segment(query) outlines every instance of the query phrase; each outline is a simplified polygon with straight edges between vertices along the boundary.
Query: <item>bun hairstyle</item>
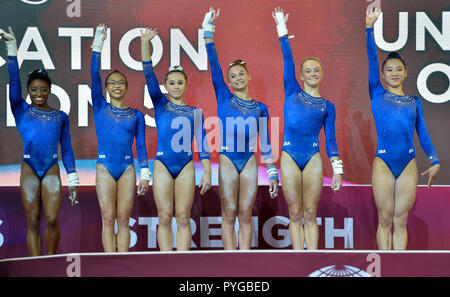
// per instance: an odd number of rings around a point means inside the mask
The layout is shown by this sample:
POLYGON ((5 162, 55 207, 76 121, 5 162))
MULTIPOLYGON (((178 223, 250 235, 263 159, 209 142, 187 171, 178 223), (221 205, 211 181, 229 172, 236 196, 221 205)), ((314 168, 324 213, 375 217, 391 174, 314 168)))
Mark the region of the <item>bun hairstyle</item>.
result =
POLYGON ((399 59, 402 63, 406 70, 406 65, 404 61, 401 57, 397 52, 390 52, 388 56, 384 61, 382 65, 382 68, 383 70, 386 63, 389 59, 399 59))
POLYGON ((107 86, 108 80, 110 76, 117 73, 118 74, 122 75, 124 77, 126 84, 127 87, 128 83, 126 76, 124 74, 117 70, 113 70, 112 72, 108 74, 105 80, 105 86, 107 86))
POLYGON ((184 77, 187 83, 187 75, 186 75, 182 66, 178 65, 179 66, 173 66, 169 67, 169 71, 166 74, 164 80, 166 82, 168 78, 168 76, 172 73, 177 72, 181 73, 184 77))
POLYGON ((35 70, 31 71, 28 75, 27 88, 28 89, 33 80, 39 79, 44 81, 49 85, 47 86, 51 87, 52 82, 45 69, 37 69, 39 70, 35 70))
POLYGON ((244 60, 240 59, 236 60, 231 63, 230 64, 228 68, 227 73, 229 72, 230 68, 236 65, 239 65, 243 67, 247 72, 248 74, 248 70, 246 66, 246 62, 244 60))

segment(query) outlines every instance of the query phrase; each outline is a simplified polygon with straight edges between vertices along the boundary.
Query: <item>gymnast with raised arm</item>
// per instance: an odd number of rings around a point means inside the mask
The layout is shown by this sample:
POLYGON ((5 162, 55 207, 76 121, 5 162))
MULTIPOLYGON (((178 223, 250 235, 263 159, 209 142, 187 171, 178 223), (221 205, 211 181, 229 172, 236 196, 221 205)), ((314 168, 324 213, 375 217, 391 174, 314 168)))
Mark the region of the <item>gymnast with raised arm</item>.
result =
POLYGON ((230 64, 227 71, 227 83, 225 82, 219 62, 214 37, 214 22, 219 16, 220 12, 211 8, 205 16, 202 25, 204 32, 204 36, 217 102, 217 111, 221 124, 221 145, 219 159, 219 193, 221 198, 222 220, 222 239, 225 250, 236 249, 237 245, 235 230, 236 216, 239 222, 238 239, 239 249, 250 249, 253 229, 252 216, 252 208, 255 201, 258 187, 258 168, 256 158, 254 154, 256 145, 256 136, 259 132, 261 153, 266 164, 270 182, 269 193, 271 198, 275 198, 278 194, 278 186, 279 180, 277 170, 273 160, 269 137, 268 125, 269 113, 266 105, 256 100, 250 95, 248 87, 251 78, 244 60, 236 60, 230 64), (230 85, 232 92, 228 89, 230 85), (241 125, 235 123, 246 123, 241 125))
POLYGON ((427 185, 431 186, 440 169, 438 157, 426 128, 422 104, 418 97, 406 95, 403 90, 403 83, 407 76, 406 64, 398 53, 390 53, 383 63, 381 70, 381 77, 386 84, 386 90, 382 85, 380 79, 380 71, 377 56, 377 49, 374 37, 374 25, 382 11, 374 6, 370 11, 366 11, 366 42, 369 65, 369 90, 371 101, 372 112, 375 122, 377 134, 377 149, 372 171, 372 185, 374 197, 378 212, 377 243, 379 249, 390 249, 403 250, 407 248, 408 235, 407 230, 407 217, 415 202, 418 180, 418 170, 413 142, 415 129, 422 147, 431 162, 432 166, 420 175, 429 175, 427 185))
POLYGON ((343 165, 339 157, 337 144, 335 136, 335 123, 336 113, 334 104, 321 96, 319 90, 323 77, 322 63, 317 57, 310 57, 303 60, 300 65, 300 77, 303 83, 303 90, 295 77, 295 66, 292 52, 288 37, 288 31, 286 25, 289 15, 284 13, 282 9, 278 8, 272 14, 276 24, 284 60, 284 90, 285 94, 284 109, 284 131, 281 161, 281 176, 283 192, 288 206, 290 219, 289 230, 293 249, 303 249, 305 242, 307 249, 317 249, 319 236, 316 218, 318 204, 321 197, 323 182, 323 167, 319 149, 319 142, 318 138, 320 130, 324 127, 327 154, 330 160, 333 170, 332 188, 335 193, 342 187, 343 165))
POLYGON ((58 144, 60 144, 63 164, 68 175, 69 197, 73 206, 78 203, 78 193, 79 179, 76 172, 74 154, 71 143, 69 128, 70 121, 67 114, 48 105, 48 100, 51 93, 51 80, 45 69, 35 70, 28 74, 27 91, 32 103, 28 104, 22 97, 22 89, 17 58, 17 49, 16 38, 10 26, 8 33, 0 29, 0 36, 6 41, 8 57, 8 67, 10 79, 9 85, 10 89, 9 98, 13 115, 23 142, 23 156, 21 165, 20 186, 27 222, 27 246, 31 256, 40 256, 42 247, 40 232, 41 208, 43 208, 46 220, 45 239, 48 256, 56 253, 60 239, 59 214, 62 201, 62 189, 58 159, 58 144))
POLYGON ((150 41, 159 33, 153 28, 146 28, 141 34, 141 50, 143 69, 147 84, 149 93, 155 109, 155 115, 158 143, 154 167, 153 192, 158 212, 159 224, 157 232, 157 241, 161 251, 171 251, 173 242, 172 225, 172 220, 174 209, 177 224, 176 241, 177 252, 189 250, 192 237, 190 225, 190 220, 195 191, 195 174, 192 147, 192 142, 195 134, 199 156, 204 172, 200 180, 200 194, 202 195, 211 188, 211 172, 209 148, 204 127, 204 119, 200 109, 187 105, 184 96, 187 86, 187 76, 181 66, 170 67, 164 79, 164 85, 168 93, 168 99, 161 91, 160 86, 153 69, 151 54, 150 41))
POLYGON ((150 176, 145 140, 145 124, 144 115, 138 110, 127 106, 124 99, 128 89, 128 83, 125 75, 115 69, 105 78, 105 87, 110 99, 109 104, 103 95, 102 82, 100 71, 100 61, 103 42, 106 38, 106 28, 105 24, 100 24, 96 29, 92 46, 91 75, 91 92, 95 126, 98 144, 98 152, 96 170, 96 190, 102 217, 102 243, 105 252, 128 252, 130 240, 129 221, 134 204, 136 181, 136 177, 132 147, 134 139, 136 139, 136 150, 141 173, 137 191, 138 197, 146 194, 149 186, 150 176), (114 230, 116 218, 118 228, 117 237, 114 230))

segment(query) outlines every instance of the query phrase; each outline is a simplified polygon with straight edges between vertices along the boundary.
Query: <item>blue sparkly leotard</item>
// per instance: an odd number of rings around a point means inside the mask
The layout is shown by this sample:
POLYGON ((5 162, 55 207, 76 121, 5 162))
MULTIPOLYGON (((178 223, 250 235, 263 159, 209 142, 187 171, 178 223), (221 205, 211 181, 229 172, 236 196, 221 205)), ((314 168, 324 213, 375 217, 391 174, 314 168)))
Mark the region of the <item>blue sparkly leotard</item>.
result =
POLYGON ((327 154, 329 158, 339 155, 335 135, 335 118, 336 116, 334 104, 321 97, 314 97, 302 90, 295 76, 295 67, 291 48, 287 36, 280 39, 284 60, 284 90, 285 94, 284 111, 284 133, 282 150, 289 154, 302 172, 305 167, 311 158, 320 151, 318 138, 322 125, 324 128, 327 154))
POLYGON ((41 180, 46 173, 54 164, 58 162, 58 143, 61 144, 62 161, 66 170, 67 174, 75 172, 75 166, 74 153, 71 144, 69 128, 69 118, 64 112, 54 109, 46 110, 37 108, 25 102, 22 97, 22 92, 17 57, 10 56, 8 59, 8 67, 10 78, 10 92, 9 96, 11 104, 11 108, 19 131, 23 141, 23 157, 22 162, 26 162, 41 180))
POLYGON ((159 84, 153 70, 152 61, 142 62, 149 93, 155 109, 155 116, 158 142, 156 160, 159 160, 168 170, 174 179, 175 179, 186 165, 193 159, 192 146, 192 141, 195 133, 200 160, 206 159, 210 159, 209 148, 203 123, 204 119, 201 110, 188 105, 177 105, 168 100, 161 91, 159 84))
POLYGON ((216 48, 214 43, 208 43, 206 47, 211 70, 212 80, 214 87, 218 104, 217 109, 220 122, 221 132, 221 145, 220 154, 227 156, 234 165, 239 173, 242 171, 248 161, 256 150, 256 137, 258 132, 260 132, 260 146, 262 155, 265 160, 271 159, 272 155, 268 127, 269 114, 266 105, 253 99, 249 101, 239 98, 232 94, 224 80, 221 67, 219 63, 216 48))
POLYGON ((118 108, 106 102, 102 92, 102 83, 100 73, 100 53, 92 51, 91 72, 91 76, 92 84, 91 89, 94 118, 98 144, 98 150, 97 163, 102 163, 117 182, 123 173, 133 161, 133 155, 132 146, 134 138, 136 137, 136 148, 138 160, 140 168, 148 168, 148 161, 145 140, 145 122, 143 114, 139 111, 129 107, 124 109, 118 108))
POLYGON ((424 118, 423 109, 420 99, 416 97, 407 95, 401 96, 386 91, 380 83, 379 70, 375 40, 373 34, 373 28, 366 28, 366 36, 367 52, 369 63, 369 91, 371 99, 371 107, 375 122, 377 134, 377 151, 376 156, 383 160, 390 169, 395 178, 399 177, 407 165, 415 156, 415 151, 413 141, 415 126, 420 143, 424 151, 433 165, 440 163, 430 137, 427 131, 424 118))

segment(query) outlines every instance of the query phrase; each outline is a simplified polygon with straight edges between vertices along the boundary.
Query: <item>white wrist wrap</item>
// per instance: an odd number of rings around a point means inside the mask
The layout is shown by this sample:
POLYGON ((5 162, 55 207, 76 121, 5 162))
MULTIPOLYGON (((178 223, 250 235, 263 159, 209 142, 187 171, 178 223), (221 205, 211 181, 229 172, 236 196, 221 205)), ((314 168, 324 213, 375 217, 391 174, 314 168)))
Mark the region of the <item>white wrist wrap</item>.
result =
POLYGON ((91 46, 92 50, 97 52, 101 53, 103 45, 103 33, 106 28, 104 27, 97 27, 95 32, 93 44, 91 46))
POLYGON ((342 160, 335 160, 331 162, 331 164, 333 169, 333 173, 334 175, 343 174, 343 164, 342 160))
POLYGON ((278 36, 281 37, 288 35, 288 32, 285 21, 284 22, 284 17, 282 12, 277 12, 276 11, 275 16, 277 20, 277 28, 278 36))
POLYGON ((150 181, 151 177, 151 174, 149 168, 141 168, 140 173, 140 178, 141 180, 145 180, 150 181))
POLYGON ((17 49, 16 40, 12 39, 14 40, 6 41, 6 45, 7 51, 8 56, 17 56, 17 49))
POLYGON ((75 186, 79 186, 79 180, 78 176, 76 172, 74 172, 69 174, 68 175, 68 186, 70 187, 75 186))
POLYGON ((269 175, 269 180, 273 179, 278 180, 279 180, 278 175, 277 169, 275 165, 271 165, 267 167, 267 172, 269 175))
POLYGON ((208 12, 207 14, 206 12, 204 19, 202 23, 202 27, 204 32, 204 38, 213 38, 213 34, 215 31, 215 25, 211 22, 209 21, 213 13, 214 12, 208 12))

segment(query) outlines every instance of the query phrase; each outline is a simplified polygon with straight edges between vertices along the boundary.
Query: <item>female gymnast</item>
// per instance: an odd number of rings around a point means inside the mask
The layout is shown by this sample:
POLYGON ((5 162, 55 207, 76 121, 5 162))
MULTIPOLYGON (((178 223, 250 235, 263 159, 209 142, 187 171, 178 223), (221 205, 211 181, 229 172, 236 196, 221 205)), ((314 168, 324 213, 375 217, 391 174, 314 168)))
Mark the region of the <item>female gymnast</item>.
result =
POLYGON ((318 136, 323 125, 326 138, 326 148, 333 170, 332 190, 336 192, 341 188, 343 171, 342 161, 339 157, 335 134, 335 109, 334 104, 320 96, 319 88, 323 77, 322 66, 320 60, 314 57, 303 60, 300 66, 300 77, 304 85, 304 89, 301 88, 295 76, 295 68, 286 25, 289 15, 284 13, 282 9, 278 8, 272 13, 276 23, 284 59, 284 90, 285 94, 284 111, 284 135, 281 159, 281 177, 284 196, 288 206, 290 219, 289 230, 293 249, 303 249, 305 242, 307 249, 318 249, 318 226, 316 220, 317 207, 322 193, 323 177, 322 161, 320 157, 318 136), (304 228, 302 224, 302 218, 304 222, 304 228))
POLYGON ((151 57, 150 41, 158 34, 157 29, 147 28, 141 32, 141 51, 143 68, 150 96, 154 106, 158 139, 157 152, 154 167, 153 191, 158 213, 159 223, 157 234, 158 245, 161 251, 172 251, 173 236, 171 228, 174 206, 177 225, 176 240, 177 251, 185 251, 190 249, 191 241, 190 214, 194 199, 195 187, 195 174, 192 149, 192 141, 195 134, 199 156, 205 173, 200 180, 200 194, 202 195, 211 187, 211 173, 209 149, 203 124, 204 120, 201 110, 186 104, 184 96, 187 86, 187 77, 181 66, 171 67, 165 77, 164 85, 169 95, 169 99, 161 92, 159 83, 154 72, 151 57))
POLYGON ((266 105, 253 99, 249 93, 248 86, 250 78, 245 62, 239 59, 230 64, 227 73, 228 85, 233 89, 232 94, 224 80, 213 37, 214 27, 214 22, 218 17, 220 12, 211 8, 205 16, 202 26, 211 70, 212 79, 218 104, 217 109, 218 115, 221 122, 221 146, 219 158, 219 191, 221 199, 222 219, 222 239, 225 250, 237 249, 235 230, 236 215, 239 223, 238 240, 239 249, 250 249, 253 229, 252 216, 252 208, 255 201, 258 185, 258 173, 257 162, 254 154, 256 143, 256 136, 259 130, 261 152, 268 169, 270 184, 269 192, 272 199, 278 195, 278 175, 271 152, 268 129, 269 114, 266 105))
POLYGON ((23 157, 21 165, 20 185, 22 200, 25 210, 27 222, 27 246, 31 256, 40 256, 42 247, 40 234, 41 206, 44 210, 46 224, 45 237, 47 254, 56 254, 60 237, 60 231, 58 218, 62 200, 60 173, 58 163, 58 142, 61 146, 62 161, 68 175, 69 197, 73 205, 78 203, 78 192, 79 180, 75 168, 74 154, 71 144, 69 128, 69 119, 66 113, 52 108, 48 104, 48 99, 51 92, 51 81, 46 71, 42 69, 33 71, 28 75, 27 90, 32 103, 28 104, 23 99, 17 57, 17 51, 16 38, 10 26, 8 33, 0 29, 0 36, 6 40, 8 59, 8 67, 10 78, 9 84, 10 88, 9 98, 17 126, 23 141, 23 157))
POLYGON ((408 215, 415 201, 418 181, 418 171, 413 140, 415 127, 422 147, 433 165, 420 175, 429 175, 427 186, 431 186, 440 169, 440 164, 425 124, 423 109, 420 99, 414 96, 405 95, 403 91, 403 83, 407 75, 406 65, 398 53, 390 53, 382 65, 381 76, 386 84, 388 90, 384 89, 380 81, 379 68, 373 27, 381 12, 379 8, 373 7, 366 15, 366 41, 369 64, 369 91, 371 99, 372 112, 375 122, 377 134, 377 152, 373 164, 372 179, 373 193, 378 212, 377 244, 379 249, 395 249, 404 250, 407 246, 407 221, 408 215), (392 234, 392 224, 394 229, 392 234))
POLYGON ((128 88, 126 77, 116 69, 108 75, 105 80, 106 91, 110 97, 110 104, 106 101, 102 93, 102 85, 100 73, 100 60, 103 43, 106 37, 106 28, 105 24, 100 24, 96 29, 92 46, 91 77, 91 91, 95 125, 98 143, 98 153, 96 169, 96 189, 101 211, 103 225, 102 232, 102 243, 105 252, 128 252, 130 240, 129 220, 134 203, 136 180, 135 167, 134 169, 132 146, 134 138, 136 138, 137 155, 141 173, 137 193, 140 197, 147 194, 150 177, 145 141, 145 123, 143 113, 127 106, 124 99, 128 88), (117 238, 115 235, 114 228, 116 218, 118 229, 117 238))

